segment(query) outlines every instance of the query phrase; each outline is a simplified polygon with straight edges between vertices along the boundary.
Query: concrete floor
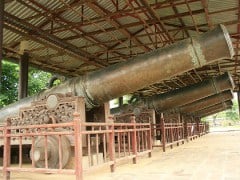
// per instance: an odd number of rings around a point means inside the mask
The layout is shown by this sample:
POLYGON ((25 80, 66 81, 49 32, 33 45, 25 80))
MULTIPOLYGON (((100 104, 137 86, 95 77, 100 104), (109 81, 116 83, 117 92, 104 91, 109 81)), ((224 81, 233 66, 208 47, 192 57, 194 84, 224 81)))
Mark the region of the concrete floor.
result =
MULTIPOLYGON (((153 156, 152 158, 145 157, 138 160, 138 164, 131 164, 131 162, 117 167, 115 173, 110 173, 108 168, 103 168, 93 172, 84 174, 84 180, 147 180, 151 179, 172 180, 240 180, 240 131, 232 131, 230 132, 217 132, 211 133, 202 137, 178 147, 174 146, 174 149, 167 149, 167 152, 163 153, 159 148, 154 149, 153 156)), ((66 175, 47 175, 24 173, 14 173, 11 179, 24 180, 48 180, 46 179, 57 180, 61 179, 68 180, 72 180, 76 178, 66 175)))

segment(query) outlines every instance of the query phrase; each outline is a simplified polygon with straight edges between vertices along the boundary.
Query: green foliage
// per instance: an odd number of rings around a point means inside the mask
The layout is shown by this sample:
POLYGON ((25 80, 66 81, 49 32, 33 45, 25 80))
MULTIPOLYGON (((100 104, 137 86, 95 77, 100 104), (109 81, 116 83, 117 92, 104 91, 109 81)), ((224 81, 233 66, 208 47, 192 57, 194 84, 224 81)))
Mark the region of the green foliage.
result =
POLYGON ((18 75, 19 69, 17 65, 6 61, 3 61, 2 68, 2 73, 0 97, 0 107, 2 107, 13 102, 17 100, 17 95, 18 79, 18 75))
POLYGON ((46 88, 47 84, 47 83, 51 77, 52 75, 49 73, 35 69, 36 68, 30 68, 29 71, 29 75, 28 88, 28 92, 29 96, 33 95, 46 88))
POLYGON ((238 110, 238 106, 237 101, 238 100, 234 99, 232 109, 227 110, 226 113, 226 117, 230 120, 234 121, 238 121, 239 119, 238 110))
MULTIPOLYGON (((1 82, 0 101, 0 107, 2 107, 17 101, 18 97, 18 90, 19 70, 19 66, 16 64, 7 61, 3 61, 3 70, 1 82)), ((42 90, 45 88, 47 83, 51 76, 51 74, 43 71, 38 70, 34 68, 29 68, 28 92, 29 95, 33 95, 42 90)))
POLYGON ((239 116, 237 98, 238 97, 234 96, 233 103, 233 104, 232 108, 225 111, 220 112, 215 114, 208 117, 203 118, 202 120, 206 121, 210 120, 216 123, 217 119, 234 121, 235 122, 239 121, 239 116))

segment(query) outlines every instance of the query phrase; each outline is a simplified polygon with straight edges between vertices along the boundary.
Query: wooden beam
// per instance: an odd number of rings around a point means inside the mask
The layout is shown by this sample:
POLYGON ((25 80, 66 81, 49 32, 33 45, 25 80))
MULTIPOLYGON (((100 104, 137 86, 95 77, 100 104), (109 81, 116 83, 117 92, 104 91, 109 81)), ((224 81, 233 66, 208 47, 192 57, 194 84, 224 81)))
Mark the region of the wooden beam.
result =
MULTIPOLYGON (((150 51, 151 49, 146 46, 129 32, 129 31, 124 28, 120 29, 118 28, 122 25, 120 24, 114 19, 106 19, 107 22, 115 28, 115 30, 117 30, 127 37, 130 41, 130 38, 135 44, 139 45, 140 48, 146 52, 150 51)), ((103 16, 107 14, 109 12, 105 9, 104 9, 96 4, 97 3, 93 3, 89 2, 88 4, 87 2, 88 7, 89 7, 95 11, 98 15, 103 16)))
MULTIPOLYGON (((170 1, 170 2, 172 6, 172 10, 173 8, 174 12, 176 15, 179 14, 179 13, 176 7, 173 2, 174 1, 170 1)), ((182 26, 186 26, 181 17, 179 16, 177 16, 179 21, 180 22, 182 26)), ((187 37, 191 37, 190 36, 187 30, 185 29, 184 31, 187 36, 187 37)))
POLYGON ((77 57, 83 61, 98 67, 103 67, 107 65, 103 63, 105 62, 99 62, 98 59, 100 58, 94 56, 83 50, 82 50, 75 46, 67 42, 66 42, 59 38, 40 29, 39 29, 31 24, 24 21, 8 13, 5 13, 5 23, 12 25, 7 27, 10 29, 14 29, 21 34, 23 34, 26 36, 30 37, 30 39, 34 39, 35 42, 36 40, 37 39, 44 39, 44 42, 40 40, 41 44, 46 44, 46 43, 58 51, 63 51, 63 50, 71 56, 75 56, 75 58, 77 57), (33 36, 32 32, 36 33, 33 36), (18 30, 21 29, 21 31, 18 30))
POLYGON ((145 6, 152 17, 152 18, 156 20, 157 21, 156 25, 157 23, 161 28, 167 37, 168 37, 169 41, 169 42, 173 43, 174 41, 174 40, 171 36, 168 31, 165 27, 165 25, 163 21, 161 19, 157 14, 154 9, 150 6, 149 2, 145 0, 140 0, 143 5, 144 6, 145 6))
POLYGON ((208 24, 209 29, 213 29, 213 24, 210 18, 208 7, 208 3, 207 0, 202 0, 202 3, 205 13, 206 20, 208 24))

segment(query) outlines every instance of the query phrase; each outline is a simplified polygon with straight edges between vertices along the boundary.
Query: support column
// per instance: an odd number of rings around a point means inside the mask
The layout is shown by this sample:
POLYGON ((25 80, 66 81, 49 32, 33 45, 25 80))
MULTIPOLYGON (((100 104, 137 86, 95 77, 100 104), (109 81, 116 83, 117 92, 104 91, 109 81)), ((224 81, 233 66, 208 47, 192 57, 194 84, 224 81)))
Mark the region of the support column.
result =
POLYGON ((119 97, 119 106, 120 108, 123 104, 123 97, 119 97))
POLYGON ((3 51, 3 33, 4 17, 4 10, 5 0, 0 0, 0 81, 1 83, 2 71, 2 67, 3 51))
POLYGON ((29 61, 29 57, 28 53, 24 52, 19 62, 20 69, 19 74, 19 87, 18 98, 21 99, 27 97, 28 91, 28 71, 29 61))
POLYGON ((104 110, 105 122, 109 122, 108 121, 110 117, 110 103, 109 102, 105 102, 104 105, 104 110))

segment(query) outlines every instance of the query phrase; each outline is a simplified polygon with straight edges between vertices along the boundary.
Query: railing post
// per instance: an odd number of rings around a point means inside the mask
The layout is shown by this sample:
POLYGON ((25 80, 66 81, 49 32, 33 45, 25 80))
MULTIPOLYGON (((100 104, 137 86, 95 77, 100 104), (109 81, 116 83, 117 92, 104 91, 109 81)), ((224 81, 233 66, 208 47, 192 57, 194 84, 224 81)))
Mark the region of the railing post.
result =
POLYGON ((11 130, 7 128, 9 128, 11 126, 10 119, 7 119, 7 122, 5 126, 4 127, 4 156, 3 161, 4 159, 3 166, 3 179, 6 180, 10 180, 10 171, 9 171, 6 169, 10 166, 11 160, 11 137, 9 135, 11 134, 11 130))
POLYGON ((155 124, 151 123, 150 122, 151 134, 152 142, 151 140, 152 144, 152 147, 155 143, 155 139, 156 135, 154 127, 155 124))
POLYGON ((207 122, 204 122, 204 133, 207 134, 207 122))
POLYGON ((176 134, 177 134, 176 140, 177 142, 177 146, 179 146, 179 134, 180 130, 179 132, 180 124, 181 123, 177 123, 176 132, 177 130, 176 134))
POLYGON ((199 121, 196 122, 197 128, 197 133, 199 134, 197 134, 200 138, 201 131, 200 133, 200 128, 199 121))
POLYGON ((206 122, 204 122, 203 125, 203 133, 206 134, 206 122))
POLYGON ((209 123, 207 123, 206 126, 206 133, 209 133, 209 129, 210 131, 209 127, 209 123))
POLYGON ((193 123, 191 123, 191 126, 190 137, 191 135, 190 140, 193 140, 195 133, 196 129, 195 131, 196 127, 195 129, 195 124, 193 123))
POLYGON ((77 97, 76 101, 76 105, 75 109, 76 109, 73 115, 74 117, 74 127, 75 145, 75 170, 76 180, 82 180, 83 178, 82 158, 82 122, 85 122, 85 106, 84 99, 81 97, 77 97))
POLYGON ((171 122, 170 127, 170 133, 171 143, 170 148, 172 149, 173 148, 173 144, 172 144, 174 140, 173 131, 173 127, 171 122))
POLYGON ((136 123, 135 116, 131 116, 131 123, 133 123, 133 131, 131 140, 132 144, 132 146, 133 154, 136 156, 134 157, 133 158, 133 164, 136 164, 137 162, 137 136, 136 127, 136 123))
POLYGON ((182 144, 186 143, 185 142, 184 137, 184 123, 181 123, 181 134, 182 144))
POLYGON ((166 149, 166 135, 165 124, 164 120, 163 113, 161 113, 160 121, 161 127, 161 137, 162 137, 161 139, 163 151, 164 153, 166 149))
POLYGON ((188 134, 188 123, 186 122, 184 122, 184 134, 185 138, 187 141, 188 143, 189 141, 189 140, 188 137, 189 139, 188 134))
POLYGON ((111 172, 113 172, 115 171, 115 137, 114 126, 114 122, 112 117, 109 117, 108 120, 109 125, 108 129, 110 130, 109 136, 109 140, 108 145, 109 155, 110 161, 114 162, 110 165, 110 167, 111 172))
POLYGON ((150 122, 151 124, 151 128, 152 142, 151 140, 152 144, 153 145, 154 145, 156 140, 158 139, 156 139, 157 133, 157 128, 156 119, 156 115, 155 110, 151 110, 152 116, 152 122, 150 122))
POLYGON ((151 150, 148 154, 148 157, 152 157, 152 136, 151 137, 152 131, 152 126, 150 122, 149 124, 149 131, 147 131, 148 135, 147 140, 148 138, 147 142, 148 140, 148 150, 151 150))

